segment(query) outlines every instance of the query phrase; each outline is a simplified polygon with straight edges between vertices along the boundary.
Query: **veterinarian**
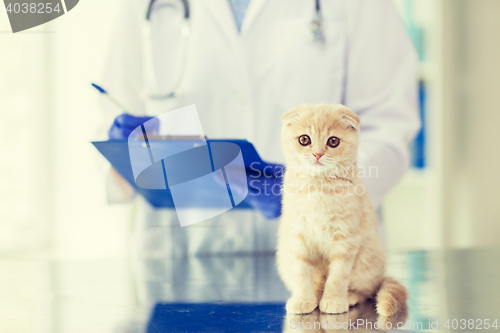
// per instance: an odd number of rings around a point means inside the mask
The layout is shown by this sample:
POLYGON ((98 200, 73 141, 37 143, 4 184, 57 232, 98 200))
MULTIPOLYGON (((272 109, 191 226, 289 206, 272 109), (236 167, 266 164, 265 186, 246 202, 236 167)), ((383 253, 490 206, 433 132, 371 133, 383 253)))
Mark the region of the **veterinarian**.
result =
MULTIPOLYGON (((109 47, 109 56, 102 84, 134 114, 117 118, 123 111, 111 105, 105 105, 106 124, 111 138, 126 138, 132 129, 151 117, 191 104, 196 104, 205 134, 210 138, 244 138, 253 143, 264 160, 279 163, 283 161, 280 142, 281 114, 299 103, 343 103, 361 117, 360 168, 366 175, 363 180, 375 206, 380 206, 385 195, 407 170, 409 163, 408 146, 420 126, 417 108, 417 55, 398 14, 390 0, 303 0, 299 1, 281 0, 126 0, 123 4, 109 47)), ((280 204, 279 195, 252 197, 255 210, 233 210, 192 227, 180 228, 172 210, 155 210, 140 197, 135 200, 134 244, 138 253, 179 256, 205 254, 261 253, 274 251, 280 204)), ((131 202, 134 197, 133 189, 112 170, 107 183, 109 201, 113 203, 131 202)))

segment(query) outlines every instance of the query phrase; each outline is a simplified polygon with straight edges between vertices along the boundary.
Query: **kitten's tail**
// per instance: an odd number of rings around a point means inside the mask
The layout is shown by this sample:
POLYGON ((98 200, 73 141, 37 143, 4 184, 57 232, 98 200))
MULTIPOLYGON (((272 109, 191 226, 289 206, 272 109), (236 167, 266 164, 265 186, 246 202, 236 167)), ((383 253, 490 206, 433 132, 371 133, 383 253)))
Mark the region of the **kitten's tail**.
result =
POLYGON ((406 305, 406 301, 408 297, 408 294, 404 286, 394 279, 389 277, 385 277, 382 283, 376 296, 376 304, 377 314, 388 317, 393 315, 397 313, 403 309, 406 305))

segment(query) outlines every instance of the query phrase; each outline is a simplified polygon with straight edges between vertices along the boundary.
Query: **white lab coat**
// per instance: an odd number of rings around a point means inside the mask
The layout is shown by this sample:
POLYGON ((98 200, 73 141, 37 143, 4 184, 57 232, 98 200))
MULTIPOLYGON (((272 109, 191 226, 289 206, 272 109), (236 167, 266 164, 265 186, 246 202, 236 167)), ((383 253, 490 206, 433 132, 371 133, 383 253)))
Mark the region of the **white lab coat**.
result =
MULTIPOLYGON (((126 0, 110 43, 110 54, 102 84, 134 114, 158 115, 186 105, 196 104, 205 134, 210 138, 245 138, 253 143, 265 161, 283 162, 279 138, 281 114, 298 103, 344 103, 361 117, 360 168, 377 167, 364 182, 375 206, 380 205, 386 192, 402 177, 409 164, 408 145, 420 126, 417 108, 417 62, 416 53, 399 16, 390 0, 335 0, 321 1, 326 44, 315 43, 310 27, 314 14, 314 1, 266 0, 251 0, 239 35, 228 0, 190 0, 191 19, 185 71, 180 84, 183 96, 159 101, 142 101, 141 94, 147 86, 144 68, 145 64, 142 32, 148 0, 126 0)), ((192 227, 180 228, 173 211, 153 209, 142 201, 137 212, 136 236, 138 247, 148 253, 155 252, 177 255, 216 253, 265 252, 274 250, 277 220, 265 220, 256 212, 234 210, 192 227)), ((178 1, 178 14, 164 8, 152 13, 152 31, 157 76, 161 86, 172 76, 179 42, 182 5, 178 1)), ((116 186, 110 184, 111 202, 128 199, 115 190, 116 186)), ((105 126, 111 126, 112 118, 122 111, 109 107, 105 126)))

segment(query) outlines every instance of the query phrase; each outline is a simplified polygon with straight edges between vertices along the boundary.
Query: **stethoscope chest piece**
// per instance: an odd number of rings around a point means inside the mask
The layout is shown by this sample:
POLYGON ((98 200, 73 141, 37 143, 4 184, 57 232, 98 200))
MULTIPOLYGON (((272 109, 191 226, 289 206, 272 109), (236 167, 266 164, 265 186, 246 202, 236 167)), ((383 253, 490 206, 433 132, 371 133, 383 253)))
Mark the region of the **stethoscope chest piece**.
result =
POLYGON ((323 30, 322 19, 322 13, 320 0, 315 0, 315 16, 312 22, 311 23, 311 29, 315 42, 322 43, 322 45, 325 41, 325 38, 323 30))
POLYGON ((314 40, 316 42, 320 43, 324 43, 325 41, 325 37, 323 31, 321 16, 319 16, 311 22, 311 30, 313 34, 314 40))

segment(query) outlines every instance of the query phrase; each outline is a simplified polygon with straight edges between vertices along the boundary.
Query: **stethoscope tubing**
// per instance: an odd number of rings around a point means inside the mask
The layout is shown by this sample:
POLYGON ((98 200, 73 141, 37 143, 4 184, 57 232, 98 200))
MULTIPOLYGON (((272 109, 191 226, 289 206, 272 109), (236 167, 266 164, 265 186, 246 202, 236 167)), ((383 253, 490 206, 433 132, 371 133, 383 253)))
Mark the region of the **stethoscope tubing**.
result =
MULTIPOLYGON (((188 20, 190 17, 190 10, 189 1, 187 0, 178 0, 181 1, 183 3, 184 13, 184 19, 188 20)), ((152 13, 153 6, 154 4, 157 0, 150 0, 150 3, 149 3, 146 15, 146 20, 149 21, 152 13)), ((318 1, 320 0, 315 0, 318 1)))
MULTIPOLYGON (((150 0, 146 13, 144 31, 144 48, 146 63, 145 65, 149 82, 151 93, 143 94, 143 99, 154 100, 162 100, 172 98, 180 95, 182 93, 178 90, 185 64, 184 56, 187 49, 187 45, 182 45, 179 52, 179 65, 174 76, 174 86, 173 90, 163 94, 155 70, 154 65, 151 29, 151 17, 154 5, 157 0, 150 0)), ((321 4, 321 0, 315 0, 315 18, 311 23, 311 30, 316 41, 321 43, 325 42, 322 25, 321 4)), ((190 11, 189 0, 178 0, 182 3, 184 11, 183 16, 184 20, 182 30, 182 39, 184 44, 186 44, 190 33, 189 23, 191 14, 190 11)))

